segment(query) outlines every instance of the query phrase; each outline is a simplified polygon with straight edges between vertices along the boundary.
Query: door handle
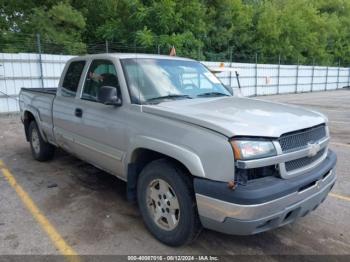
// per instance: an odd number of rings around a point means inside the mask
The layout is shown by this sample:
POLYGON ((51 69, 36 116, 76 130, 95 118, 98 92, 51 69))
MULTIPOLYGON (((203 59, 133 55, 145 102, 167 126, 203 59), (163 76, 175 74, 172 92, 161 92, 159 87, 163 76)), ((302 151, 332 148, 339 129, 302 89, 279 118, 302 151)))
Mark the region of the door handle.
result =
POLYGON ((75 115, 76 117, 80 117, 81 118, 83 114, 83 110, 80 108, 76 108, 75 111, 75 115))

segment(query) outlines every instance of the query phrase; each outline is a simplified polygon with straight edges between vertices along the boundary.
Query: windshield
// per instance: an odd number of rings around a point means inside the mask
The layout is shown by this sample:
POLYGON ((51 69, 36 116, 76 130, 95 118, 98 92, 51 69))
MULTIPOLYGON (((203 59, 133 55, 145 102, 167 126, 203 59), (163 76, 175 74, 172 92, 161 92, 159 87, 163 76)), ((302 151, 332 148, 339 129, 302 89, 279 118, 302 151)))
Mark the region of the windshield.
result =
POLYGON ((131 97, 132 103, 158 103, 165 100, 184 99, 224 96, 232 95, 230 93, 212 73, 204 66, 200 63, 195 61, 178 60, 174 59, 153 59, 144 58, 140 59, 122 59, 121 61, 131 97))

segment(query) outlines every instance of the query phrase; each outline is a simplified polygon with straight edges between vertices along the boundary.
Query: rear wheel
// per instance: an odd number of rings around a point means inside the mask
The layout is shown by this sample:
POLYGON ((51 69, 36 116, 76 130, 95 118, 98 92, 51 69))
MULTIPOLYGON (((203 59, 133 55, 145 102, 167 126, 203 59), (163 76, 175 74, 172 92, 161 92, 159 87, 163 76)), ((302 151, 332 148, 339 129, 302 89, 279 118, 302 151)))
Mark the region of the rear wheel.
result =
POLYGON ((201 230, 201 226, 198 215, 190 177, 178 167, 170 161, 165 159, 161 159, 152 162, 144 168, 139 177, 137 190, 138 194, 138 202, 142 217, 149 231, 159 240, 167 245, 178 246, 191 242, 197 237, 201 230))
POLYGON ((37 160, 40 161, 46 161, 52 158, 54 154, 55 148, 54 146, 44 141, 41 135, 37 125, 35 121, 32 121, 29 126, 29 140, 33 157, 37 160))

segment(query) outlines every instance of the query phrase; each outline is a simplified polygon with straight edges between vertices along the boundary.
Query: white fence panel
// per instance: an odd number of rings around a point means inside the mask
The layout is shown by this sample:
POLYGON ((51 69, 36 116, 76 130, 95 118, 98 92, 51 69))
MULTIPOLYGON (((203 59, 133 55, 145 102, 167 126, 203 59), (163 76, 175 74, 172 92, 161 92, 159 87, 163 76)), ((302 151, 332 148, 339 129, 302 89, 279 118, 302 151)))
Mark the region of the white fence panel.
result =
POLYGON ((61 73, 67 60, 74 56, 69 56, 45 54, 42 55, 41 60, 43 70, 43 74, 41 75, 39 55, 35 54, 21 53, 17 54, 7 53, 0 53, 0 113, 10 113, 19 111, 18 102, 18 96, 19 92, 22 87, 38 88, 42 87, 41 76, 43 79, 44 87, 57 87, 61 73))
POLYGON ((312 67, 306 66, 300 66, 297 68, 298 72, 298 77, 296 78, 297 92, 309 92, 311 91, 312 77, 312 67))
POLYGON ((349 86, 350 84, 350 69, 348 68, 339 68, 339 81, 337 87, 338 88, 340 88, 344 86, 349 86))
MULTIPOLYGON (((317 91, 333 90, 347 86, 349 86, 350 78, 350 68, 334 67, 308 66, 298 65, 281 65, 265 64, 231 63, 224 63, 225 67, 231 66, 233 70, 238 72, 241 86, 241 91, 243 95, 247 96, 279 94, 308 92, 317 91)), ((224 84, 229 85, 234 88, 238 88, 236 77, 234 71, 230 76, 228 72, 217 74, 217 75, 224 84)), ((202 62, 209 67, 219 67, 221 63, 217 62, 202 62)))
MULTIPOLYGON (((218 74, 217 75, 224 84, 233 88, 238 88, 235 70, 239 75, 239 79, 241 86, 241 93, 245 96, 266 95, 316 91, 331 90, 348 86, 350 81, 350 69, 342 67, 301 66, 293 65, 259 64, 242 63, 224 63, 225 68, 233 68, 233 70, 226 71, 218 74)), ((0 53, 0 113, 18 112, 18 95, 21 87, 42 87, 42 82, 44 87, 56 87, 65 64, 73 56, 61 55, 42 54, 41 58, 42 70, 41 74, 39 54, 21 53, 17 54, 5 53, 0 53)), ((223 63, 217 62, 203 62, 206 66, 218 68, 223 63)))
POLYGON ((268 95, 275 94, 277 93, 278 79, 278 65, 269 65, 271 64, 263 65, 259 64, 258 66, 257 64, 257 83, 256 81, 257 87, 257 95, 268 95))

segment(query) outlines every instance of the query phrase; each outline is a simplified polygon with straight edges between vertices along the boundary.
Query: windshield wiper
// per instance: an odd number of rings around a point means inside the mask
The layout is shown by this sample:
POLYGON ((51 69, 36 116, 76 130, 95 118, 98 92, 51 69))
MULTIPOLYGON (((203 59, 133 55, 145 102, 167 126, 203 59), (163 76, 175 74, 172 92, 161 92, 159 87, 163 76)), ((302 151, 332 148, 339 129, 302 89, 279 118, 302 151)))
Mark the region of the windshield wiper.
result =
POLYGON ((158 100, 165 99, 170 99, 185 98, 192 99, 192 97, 188 95, 174 94, 168 94, 170 95, 156 97, 148 99, 147 98, 147 102, 158 100))
POLYGON ((229 95, 219 92, 205 92, 207 93, 203 93, 196 96, 199 97, 208 97, 223 96, 229 96, 229 95))

